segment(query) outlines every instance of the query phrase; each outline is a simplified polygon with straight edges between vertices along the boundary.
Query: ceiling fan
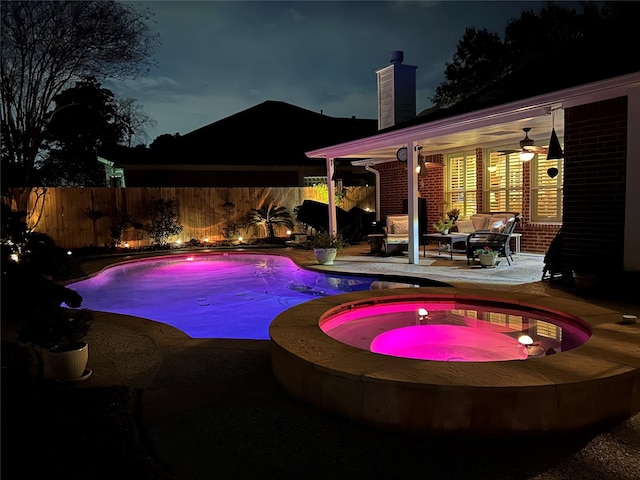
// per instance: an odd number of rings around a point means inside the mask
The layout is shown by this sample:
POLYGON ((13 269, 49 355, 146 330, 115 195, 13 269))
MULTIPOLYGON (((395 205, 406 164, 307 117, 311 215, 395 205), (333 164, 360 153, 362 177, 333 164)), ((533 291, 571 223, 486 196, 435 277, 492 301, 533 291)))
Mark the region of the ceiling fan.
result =
POLYGON ((530 126, 522 129, 525 133, 525 137, 519 142, 520 146, 520 150, 502 150, 498 151, 498 155, 506 155, 514 153, 520 153, 521 160, 530 160, 535 153, 547 154, 549 148, 536 146, 534 140, 528 137, 528 133, 531 129, 530 126))

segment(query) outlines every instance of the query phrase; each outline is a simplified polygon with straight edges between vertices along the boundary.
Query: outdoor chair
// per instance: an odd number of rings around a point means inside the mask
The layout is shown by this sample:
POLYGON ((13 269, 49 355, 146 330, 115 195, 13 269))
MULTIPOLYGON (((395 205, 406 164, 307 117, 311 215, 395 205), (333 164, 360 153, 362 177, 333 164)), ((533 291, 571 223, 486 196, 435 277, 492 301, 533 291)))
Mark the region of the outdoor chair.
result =
POLYGON ((383 246, 385 253, 389 255, 395 252, 402 252, 408 250, 409 236, 408 215, 388 215, 386 218, 386 224, 382 231, 384 231, 383 246))
POLYGON ((469 235, 467 239, 467 263, 469 264, 476 256, 474 251, 488 247, 498 252, 499 257, 505 257, 510 266, 513 259, 510 244, 511 236, 521 217, 517 214, 503 221, 499 219, 490 225, 488 229, 478 230, 469 235))

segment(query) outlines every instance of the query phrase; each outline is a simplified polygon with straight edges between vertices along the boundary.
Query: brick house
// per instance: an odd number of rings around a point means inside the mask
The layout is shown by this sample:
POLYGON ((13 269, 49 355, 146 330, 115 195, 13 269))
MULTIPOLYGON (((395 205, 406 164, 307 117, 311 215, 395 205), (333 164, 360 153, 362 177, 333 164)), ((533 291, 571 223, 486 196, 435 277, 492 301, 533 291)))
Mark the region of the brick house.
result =
MULTIPOLYGON (((460 208, 463 219, 476 212, 519 211, 524 219, 518 227, 523 252, 544 253, 557 232, 562 227, 562 276, 570 276, 572 270, 587 264, 592 271, 614 275, 640 272, 640 196, 637 186, 640 179, 640 61, 615 62, 602 51, 601 62, 586 62, 584 56, 564 57, 544 67, 554 75, 541 76, 536 65, 508 76, 488 89, 447 109, 423 112, 412 118, 406 118, 367 137, 306 152, 308 157, 324 160, 328 178, 332 177, 335 159, 351 159, 352 164, 375 171, 379 190, 379 216, 402 213, 403 201, 408 202, 408 213, 414 224, 409 240, 409 263, 418 263, 420 240, 417 227, 418 197, 427 198, 427 225, 431 225, 451 207, 460 208), (563 152, 562 158, 546 158, 553 129, 559 138, 563 152), (524 149, 520 143, 525 137, 535 140, 536 152, 531 160, 524 161, 519 155, 524 149), (399 162, 397 155, 406 148, 407 159, 399 162)), ((379 99, 401 96, 383 92, 385 88, 404 88, 400 83, 381 81, 381 70, 378 74, 379 99)), ((402 58, 394 53, 389 70, 401 66, 402 58)), ((379 105, 379 123, 387 107, 379 105)))

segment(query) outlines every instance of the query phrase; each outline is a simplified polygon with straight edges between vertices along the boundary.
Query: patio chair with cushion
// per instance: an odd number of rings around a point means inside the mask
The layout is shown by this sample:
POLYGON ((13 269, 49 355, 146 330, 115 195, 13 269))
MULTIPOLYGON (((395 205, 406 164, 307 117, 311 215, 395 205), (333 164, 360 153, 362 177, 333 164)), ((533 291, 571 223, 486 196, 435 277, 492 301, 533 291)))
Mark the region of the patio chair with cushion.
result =
POLYGON ((409 235, 408 215, 389 215, 386 219, 386 224, 383 230, 384 231, 383 246, 385 253, 389 255, 396 252, 408 251, 409 235))
POLYGON ((508 217, 506 216, 502 217, 498 214, 493 214, 488 221, 488 225, 485 223, 486 228, 474 231, 467 239, 467 263, 470 264, 470 261, 476 257, 475 251, 485 247, 489 247, 499 253, 499 256, 506 258, 509 265, 513 259, 510 244, 510 240, 514 230, 521 218, 517 212, 508 217))

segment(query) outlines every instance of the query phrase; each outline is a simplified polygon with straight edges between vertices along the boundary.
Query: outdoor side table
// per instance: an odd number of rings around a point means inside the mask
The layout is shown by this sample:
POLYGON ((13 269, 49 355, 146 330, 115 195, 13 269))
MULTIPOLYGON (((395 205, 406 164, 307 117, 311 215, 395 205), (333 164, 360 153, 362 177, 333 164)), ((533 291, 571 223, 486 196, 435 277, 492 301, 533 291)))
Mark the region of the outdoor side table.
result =
POLYGON ((470 234, 466 233, 453 233, 447 234, 434 233, 423 235, 424 240, 423 254, 426 258, 426 244, 430 241, 438 243, 438 253, 439 255, 442 249, 442 245, 450 245, 450 259, 453 260, 453 246, 455 243, 464 241, 465 242, 470 234))

